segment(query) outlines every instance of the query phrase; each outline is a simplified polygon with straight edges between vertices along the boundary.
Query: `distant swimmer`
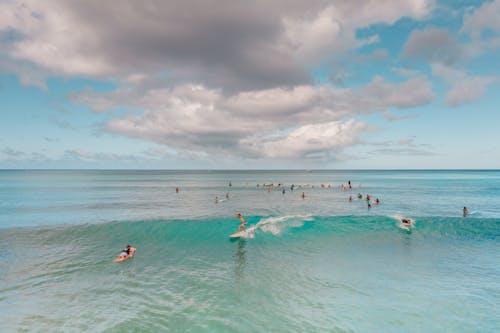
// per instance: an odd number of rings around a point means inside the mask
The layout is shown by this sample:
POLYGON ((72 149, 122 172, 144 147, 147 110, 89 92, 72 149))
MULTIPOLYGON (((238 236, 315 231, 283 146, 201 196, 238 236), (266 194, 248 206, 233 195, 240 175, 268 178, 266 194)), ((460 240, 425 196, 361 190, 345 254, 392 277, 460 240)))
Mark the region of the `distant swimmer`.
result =
POLYGON ((229 192, 227 192, 226 195, 226 199, 229 199, 229 192))
POLYGON ((176 187, 176 193, 179 193, 179 187, 176 187))
POLYGON ((235 216, 239 219, 241 223, 239 227, 238 228, 238 232, 241 231, 245 230, 246 226, 246 222, 247 223, 243 216, 239 213, 238 212, 235 216))
POLYGON ((117 257, 115 260, 117 262, 125 261, 133 256, 136 250, 136 248, 129 245, 128 244, 117 257))
POLYGON ((283 196, 285 193, 285 189, 283 187, 282 192, 283 196))
POLYGON ((366 200, 369 201, 370 201, 371 196, 368 194, 366 196, 366 200))
POLYGON ((304 200, 305 196, 305 192, 302 192, 301 196, 304 200))
POLYGON ((463 212, 463 216, 465 217, 469 214, 467 209, 464 205, 463 212))
POLYGON ((360 193, 358 193, 357 196, 358 199, 362 199, 362 194, 360 193))
POLYGON ((230 180, 229 183, 229 187, 232 187, 232 184, 230 180))
POLYGON ((352 202, 352 195, 350 195, 349 198, 349 202, 352 202))
POLYGON ((377 197, 376 200, 375 199, 374 204, 378 205, 380 202, 380 201, 377 197))
POLYGON ((219 201, 218 196, 216 196, 214 200, 214 202, 216 205, 219 201))

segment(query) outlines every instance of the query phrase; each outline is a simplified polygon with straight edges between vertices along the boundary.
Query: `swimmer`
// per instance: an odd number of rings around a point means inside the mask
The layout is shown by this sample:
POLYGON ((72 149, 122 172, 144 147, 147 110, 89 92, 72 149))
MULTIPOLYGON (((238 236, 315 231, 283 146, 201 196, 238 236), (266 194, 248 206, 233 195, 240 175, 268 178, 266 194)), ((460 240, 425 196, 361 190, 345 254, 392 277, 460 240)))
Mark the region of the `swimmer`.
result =
POLYGON ((406 219, 405 218, 401 219, 401 222, 406 225, 411 225, 412 221, 410 219, 406 219))
POLYGON ((179 193, 179 187, 176 187, 176 193, 179 193))
POLYGON ((358 199, 362 199, 362 194, 360 193, 357 194, 358 199))
POLYGON ((352 202, 352 196, 353 195, 349 196, 349 202, 352 202))
POLYGON ((370 209, 371 207, 371 205, 368 201, 367 208, 370 209))
POLYGON ((302 192, 301 196, 303 200, 305 197, 305 192, 302 192))
POLYGON ((217 195, 214 200, 214 203, 217 204, 218 204, 219 200, 217 195))
POLYGON ((378 205, 380 202, 378 198, 376 198, 376 201, 375 199, 374 204, 378 205))
POLYGON ((123 261, 127 259, 133 255, 135 253, 136 249, 133 247, 127 244, 127 246, 121 252, 115 260, 116 261, 123 261))
POLYGON ((241 231, 245 230, 246 226, 246 222, 247 223, 243 216, 239 213, 238 212, 235 216, 239 219, 241 223, 237 230, 238 232, 241 231))
POLYGON ((227 192, 226 195, 226 199, 229 199, 229 192, 227 192))
POLYGON ((463 217, 465 217, 469 214, 467 209, 464 205, 463 210, 463 217))

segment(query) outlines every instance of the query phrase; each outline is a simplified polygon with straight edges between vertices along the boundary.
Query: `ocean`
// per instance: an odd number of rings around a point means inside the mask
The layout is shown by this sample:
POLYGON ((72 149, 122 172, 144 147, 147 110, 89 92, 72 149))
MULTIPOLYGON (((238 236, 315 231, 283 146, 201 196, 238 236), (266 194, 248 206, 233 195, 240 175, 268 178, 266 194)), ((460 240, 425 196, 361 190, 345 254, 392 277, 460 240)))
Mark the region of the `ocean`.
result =
POLYGON ((500 322, 500 170, 344 171, 178 171, 146 170, 0 170, 0 332, 498 332, 500 322), (233 215, 239 212, 246 218, 248 228, 243 238, 231 241, 228 236, 236 231, 240 221, 233 215), (121 264, 113 260, 128 243, 137 248, 135 256, 121 264), (404 217, 414 219, 414 228, 407 228, 398 221, 404 217), (470 213, 466 218, 461 215, 464 205, 470 213), (366 193, 371 195, 371 209, 367 206, 366 193), (352 188, 342 188, 350 181, 352 188))

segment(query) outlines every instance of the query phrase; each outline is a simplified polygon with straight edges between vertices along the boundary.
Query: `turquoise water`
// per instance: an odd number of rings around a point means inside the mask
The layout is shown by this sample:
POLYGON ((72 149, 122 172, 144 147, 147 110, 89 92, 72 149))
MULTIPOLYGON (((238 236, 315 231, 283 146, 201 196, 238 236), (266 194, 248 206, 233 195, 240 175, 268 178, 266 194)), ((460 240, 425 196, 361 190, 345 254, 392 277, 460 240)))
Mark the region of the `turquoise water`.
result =
POLYGON ((500 322, 500 171, 210 171, 0 171, 0 332, 302 332, 497 332, 500 322), (231 242, 228 237, 239 225, 234 212, 241 212, 247 219, 249 228, 245 238, 231 242), (114 263, 113 259, 128 242, 138 248, 135 257, 123 263, 114 263), (368 209, 365 200, 356 199, 357 192, 381 199, 381 204, 368 209), (409 231, 399 228, 397 219, 402 216, 415 219, 415 228, 409 231), (257 183, 284 183, 285 194, 278 188, 256 187, 257 183), (353 189, 345 192, 339 187, 352 181, 353 189), (463 205, 473 213, 466 218, 461 217, 463 205), (225 200, 215 205, 215 196, 225 200), (288 188, 292 183, 297 186, 293 192, 288 188), (352 194, 353 202, 346 200, 352 194))

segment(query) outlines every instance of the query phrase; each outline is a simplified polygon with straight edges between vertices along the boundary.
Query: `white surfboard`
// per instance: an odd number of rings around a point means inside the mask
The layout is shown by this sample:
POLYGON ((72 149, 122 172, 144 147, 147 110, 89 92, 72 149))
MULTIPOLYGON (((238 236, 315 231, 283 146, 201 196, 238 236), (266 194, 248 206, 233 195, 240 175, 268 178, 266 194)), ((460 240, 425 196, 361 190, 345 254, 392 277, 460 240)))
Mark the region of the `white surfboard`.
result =
POLYGON ((230 235, 230 237, 231 239, 235 239, 243 237, 245 234, 245 232, 243 231, 239 231, 235 233, 230 235))

